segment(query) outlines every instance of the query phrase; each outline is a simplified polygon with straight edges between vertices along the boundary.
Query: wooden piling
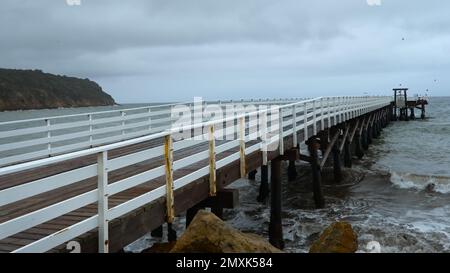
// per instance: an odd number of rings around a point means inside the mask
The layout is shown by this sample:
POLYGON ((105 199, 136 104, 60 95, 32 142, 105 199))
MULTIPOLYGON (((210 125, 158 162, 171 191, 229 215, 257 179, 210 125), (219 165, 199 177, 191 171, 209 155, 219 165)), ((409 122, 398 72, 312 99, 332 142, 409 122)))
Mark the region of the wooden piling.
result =
POLYGON ((352 157, 351 148, 351 144, 348 138, 347 138, 343 141, 345 141, 344 148, 344 166, 347 168, 352 168, 352 157))
POLYGON ((161 238, 163 237, 163 227, 162 225, 160 226, 152 231, 151 230, 151 235, 152 237, 161 238))
POLYGON ((370 123, 369 125, 366 132, 367 139, 367 143, 368 145, 372 144, 373 140, 373 133, 372 126, 370 123))
POLYGON ((360 159, 362 159, 364 156, 364 151, 362 145, 362 140, 361 133, 359 132, 357 132, 355 136, 354 142, 355 148, 355 155, 360 159))
POLYGON ((321 184, 322 184, 322 180, 321 173, 320 164, 318 160, 318 152, 319 144, 318 144, 316 139, 312 138, 311 139, 307 141, 308 148, 310 155, 310 162, 313 180, 313 191, 316 208, 324 208, 325 206, 325 201, 323 195, 321 184))
POLYGON ((169 242, 173 242, 177 240, 177 234, 175 230, 173 228, 172 223, 167 223, 168 233, 168 240, 169 242))
POLYGON ((271 202, 269 232, 269 242, 274 246, 280 249, 284 249, 284 245, 282 229, 282 220, 281 216, 282 210, 282 196, 281 173, 281 162, 280 158, 276 158, 272 160, 271 167, 271 202))
POLYGON ((205 208, 198 205, 196 205, 190 208, 186 211, 186 222, 185 220, 186 228, 187 228, 199 210, 203 209, 205 208))
POLYGON ((249 171, 248 178, 250 180, 255 180, 257 172, 257 170, 255 170, 250 172, 249 171))
POLYGON ((262 165, 261 168, 261 180, 259 192, 257 199, 258 202, 265 203, 269 194, 268 172, 268 166, 266 165, 262 165))
POLYGON ((361 137, 361 141, 363 149, 367 151, 369 147, 368 139, 368 135, 367 130, 365 127, 362 131, 361 137))
POLYGON ((297 172, 295 162, 295 160, 289 160, 288 170, 287 175, 288 173, 288 181, 295 181, 295 180, 297 177, 297 172))
POLYGON ((421 119, 425 119, 425 104, 426 103, 422 102, 421 107, 421 119))
POLYGON ((411 120, 415 120, 415 107, 411 107, 410 110, 410 118, 411 120))
POLYGON ((340 183, 342 180, 342 175, 340 153, 339 147, 340 141, 339 139, 335 144, 332 149, 333 157, 333 167, 334 179, 335 183, 340 183))
POLYGON ((215 215, 221 219, 223 219, 223 211, 224 207, 219 204, 216 205, 212 207, 211 208, 211 212, 215 214, 215 215))

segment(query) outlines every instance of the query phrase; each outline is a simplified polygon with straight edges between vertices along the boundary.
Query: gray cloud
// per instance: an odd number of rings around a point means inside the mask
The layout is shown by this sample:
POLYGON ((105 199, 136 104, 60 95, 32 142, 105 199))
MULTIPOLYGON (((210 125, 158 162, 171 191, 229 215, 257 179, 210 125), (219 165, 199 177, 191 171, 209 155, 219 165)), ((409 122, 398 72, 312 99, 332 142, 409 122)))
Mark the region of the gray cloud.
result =
POLYGON ((371 7, 363 0, 336 1, 332 0, 286 0, 282 1, 254 0, 164 0, 145 1, 82 0, 82 6, 68 6, 64 0, 5 0, 0 11, 0 67, 37 68, 53 73, 73 75, 96 80, 120 102, 187 100, 195 96, 202 96, 209 99, 251 97, 298 97, 322 95, 355 95, 367 92, 377 94, 390 94, 390 89, 400 83, 410 86, 418 94, 429 88, 434 95, 445 95, 450 83, 447 76, 450 69, 448 54, 450 47, 450 2, 434 0, 427 1, 411 0, 383 1, 380 7, 371 7))

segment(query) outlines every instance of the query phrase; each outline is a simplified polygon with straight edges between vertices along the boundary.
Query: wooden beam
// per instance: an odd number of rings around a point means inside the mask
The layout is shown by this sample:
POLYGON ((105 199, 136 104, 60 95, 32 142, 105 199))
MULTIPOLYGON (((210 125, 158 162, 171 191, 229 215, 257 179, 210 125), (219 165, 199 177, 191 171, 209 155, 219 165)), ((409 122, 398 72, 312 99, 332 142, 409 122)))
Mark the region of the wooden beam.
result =
POLYGON ((342 151, 344 147, 345 142, 348 136, 350 128, 350 126, 346 124, 345 127, 346 127, 345 132, 342 139, 342 143, 341 143, 339 148, 339 152, 343 152, 342 151))
POLYGON ((357 119, 356 123, 353 129, 351 136, 349 140, 350 143, 353 143, 353 140, 359 125, 360 121, 360 119, 357 119))
POLYGON ((323 154, 322 163, 321 161, 320 165, 321 170, 325 164, 327 159, 331 152, 333 147, 338 139, 340 135, 340 130, 338 130, 333 137, 325 152, 324 156, 323 154))
POLYGON ((223 189, 219 191, 218 191, 216 196, 212 197, 210 197, 199 203, 198 206, 203 207, 207 207, 211 208, 219 206, 223 208, 232 209, 236 208, 239 204, 239 190, 237 189, 223 189))

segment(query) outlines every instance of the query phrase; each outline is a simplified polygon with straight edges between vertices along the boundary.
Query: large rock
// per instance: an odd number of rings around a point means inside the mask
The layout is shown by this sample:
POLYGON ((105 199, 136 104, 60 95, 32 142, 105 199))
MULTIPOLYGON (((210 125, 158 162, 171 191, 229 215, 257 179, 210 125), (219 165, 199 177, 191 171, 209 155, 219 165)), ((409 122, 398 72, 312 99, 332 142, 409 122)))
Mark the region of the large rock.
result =
POLYGON ((352 253, 356 252, 358 247, 357 236, 352 227, 349 223, 345 222, 337 222, 334 223, 324 230, 319 239, 313 243, 310 249, 310 253, 352 253))
POLYGON ((243 233, 231 227, 213 214, 203 210, 200 210, 196 215, 183 235, 180 237, 171 251, 173 253, 259 253, 278 253, 282 251, 274 247, 266 240, 256 235, 243 233))

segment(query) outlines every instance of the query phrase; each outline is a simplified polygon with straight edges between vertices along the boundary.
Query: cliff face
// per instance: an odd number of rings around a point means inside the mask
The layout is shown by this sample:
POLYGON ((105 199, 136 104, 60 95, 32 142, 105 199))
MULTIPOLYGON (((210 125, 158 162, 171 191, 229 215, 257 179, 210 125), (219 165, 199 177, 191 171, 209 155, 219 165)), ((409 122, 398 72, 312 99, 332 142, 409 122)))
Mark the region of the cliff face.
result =
POLYGON ((102 90, 102 88, 96 83, 87 79, 80 79, 72 77, 62 76, 45 73, 39 70, 24 70, 0 69, 0 111, 11 110, 41 109, 46 108, 71 107, 99 106, 114 105, 115 103, 113 98, 102 90))

